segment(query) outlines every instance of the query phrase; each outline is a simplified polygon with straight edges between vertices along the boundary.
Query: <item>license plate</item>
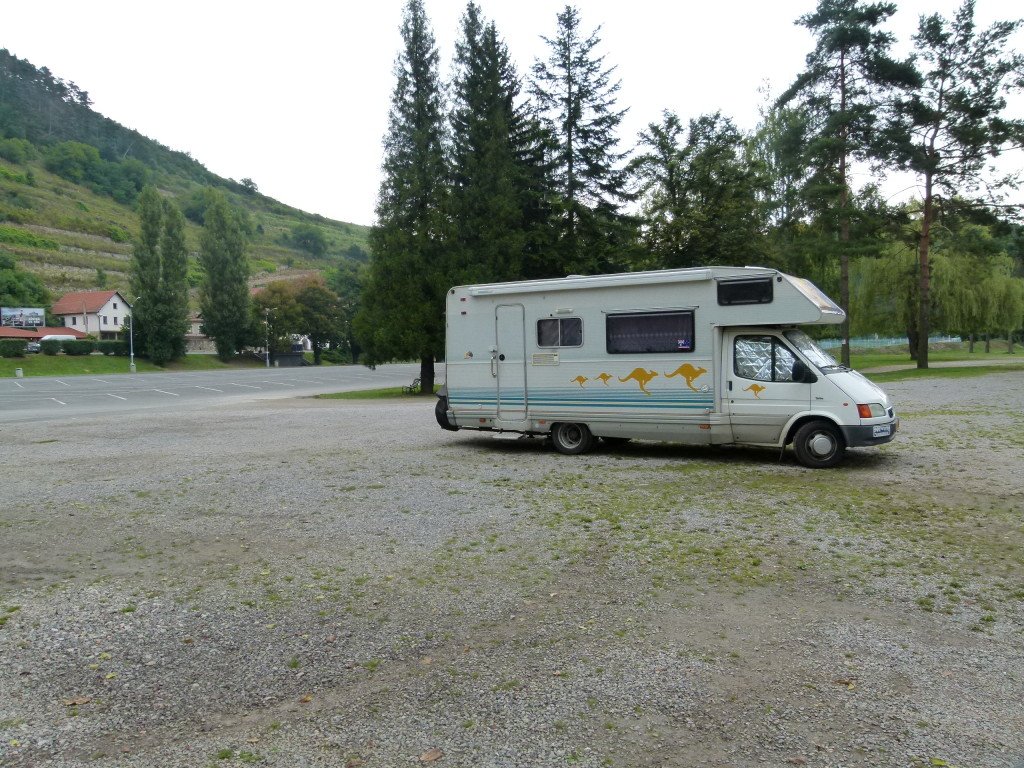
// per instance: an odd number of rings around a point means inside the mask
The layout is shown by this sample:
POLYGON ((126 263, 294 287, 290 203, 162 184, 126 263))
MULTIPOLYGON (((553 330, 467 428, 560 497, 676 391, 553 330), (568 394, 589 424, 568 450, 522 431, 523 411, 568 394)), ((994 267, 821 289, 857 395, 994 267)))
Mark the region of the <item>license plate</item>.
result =
POLYGON ((887 424, 881 425, 873 425, 873 437, 877 437, 888 436, 891 434, 891 425, 887 424))

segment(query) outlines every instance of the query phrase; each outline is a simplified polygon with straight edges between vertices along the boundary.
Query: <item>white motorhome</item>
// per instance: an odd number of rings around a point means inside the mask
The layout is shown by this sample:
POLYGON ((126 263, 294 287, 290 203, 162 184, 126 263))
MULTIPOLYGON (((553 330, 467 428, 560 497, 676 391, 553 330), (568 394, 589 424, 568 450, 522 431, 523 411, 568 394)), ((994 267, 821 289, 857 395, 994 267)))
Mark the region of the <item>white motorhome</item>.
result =
POLYGON ((887 394, 862 375, 838 364, 796 326, 842 323, 845 313, 809 281, 763 267, 709 267, 452 287, 446 300, 446 380, 435 411, 441 427, 548 435, 557 451, 570 454, 587 452, 597 440, 652 439, 694 444, 737 444, 783 448, 792 443, 799 462, 810 467, 831 467, 841 460, 847 447, 879 445, 893 439, 899 423, 887 394))

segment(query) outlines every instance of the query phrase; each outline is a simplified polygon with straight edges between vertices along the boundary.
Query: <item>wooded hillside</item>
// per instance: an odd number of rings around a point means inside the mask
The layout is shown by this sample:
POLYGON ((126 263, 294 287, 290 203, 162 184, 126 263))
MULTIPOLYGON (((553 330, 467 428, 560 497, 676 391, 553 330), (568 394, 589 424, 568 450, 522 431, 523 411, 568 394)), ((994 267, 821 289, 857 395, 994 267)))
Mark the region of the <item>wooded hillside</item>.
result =
POLYGON ((255 283, 318 272, 346 261, 366 261, 368 228, 303 212, 260 194, 254 182, 217 177, 186 152, 172 150, 95 112, 86 90, 0 48, 0 253, 13 257, 21 268, 37 275, 52 293, 95 288, 126 289, 128 260, 139 223, 134 204, 144 185, 153 183, 164 196, 174 198, 186 215, 191 282, 199 280, 194 254, 211 186, 222 191, 233 205, 244 211, 250 238, 249 252, 255 283))

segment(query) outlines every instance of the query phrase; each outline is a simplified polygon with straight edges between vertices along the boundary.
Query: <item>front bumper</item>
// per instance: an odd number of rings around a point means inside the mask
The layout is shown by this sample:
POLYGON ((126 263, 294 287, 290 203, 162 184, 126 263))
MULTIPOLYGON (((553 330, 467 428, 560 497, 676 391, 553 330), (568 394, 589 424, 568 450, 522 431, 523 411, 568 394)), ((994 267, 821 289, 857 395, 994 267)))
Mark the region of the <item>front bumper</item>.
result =
POLYGON ((875 446, 889 442, 894 438, 899 428, 899 419, 898 417, 889 422, 883 424, 852 426, 840 426, 847 447, 875 446), (886 431, 885 428, 889 428, 885 434, 878 434, 886 431))

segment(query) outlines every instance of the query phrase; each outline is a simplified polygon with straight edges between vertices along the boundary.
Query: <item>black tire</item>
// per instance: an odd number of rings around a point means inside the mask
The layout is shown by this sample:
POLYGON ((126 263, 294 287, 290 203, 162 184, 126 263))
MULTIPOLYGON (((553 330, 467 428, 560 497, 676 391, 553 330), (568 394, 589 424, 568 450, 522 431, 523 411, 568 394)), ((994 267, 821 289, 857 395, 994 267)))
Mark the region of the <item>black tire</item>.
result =
POLYGON ((799 462, 806 467, 813 468, 826 468, 835 466, 842 461, 845 453, 845 444, 841 434, 834 424, 827 421, 812 421, 802 425, 795 434, 793 440, 793 445, 799 462))
POLYGON ((453 424, 449 421, 447 416, 448 402, 446 397, 440 397, 435 406, 435 417, 440 427, 448 431, 458 431, 459 427, 453 424))
POLYGON ((582 454, 590 450, 593 446, 595 439, 587 426, 583 424, 567 423, 558 423, 552 426, 551 438, 553 446, 558 452, 568 455, 582 454))

